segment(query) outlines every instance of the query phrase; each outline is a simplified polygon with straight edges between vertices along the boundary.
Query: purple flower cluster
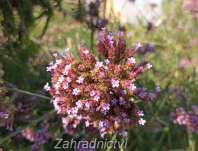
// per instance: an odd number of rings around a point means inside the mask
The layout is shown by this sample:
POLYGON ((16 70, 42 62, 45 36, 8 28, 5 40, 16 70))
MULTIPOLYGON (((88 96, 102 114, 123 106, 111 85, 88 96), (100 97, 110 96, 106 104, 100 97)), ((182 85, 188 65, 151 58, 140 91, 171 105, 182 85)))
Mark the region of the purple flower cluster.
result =
POLYGON ((88 5, 86 20, 86 22, 88 26, 92 31, 99 30, 104 27, 108 24, 108 20, 105 18, 101 17, 100 13, 101 3, 104 1, 100 0, 93 0, 95 1, 91 1, 88 5))
POLYGON ((161 91, 159 87, 157 87, 154 94, 154 92, 148 92, 146 88, 137 88, 135 92, 135 93, 141 100, 150 101, 156 100, 157 97, 160 91, 161 91))
POLYGON ((185 126, 185 127, 193 132, 198 133, 198 106, 194 105, 192 106, 192 111, 187 111, 183 108, 181 107, 177 108, 175 113, 171 113, 171 118, 174 124, 182 125, 185 126))
POLYGON ((9 115, 10 114, 8 114, 4 112, 0 112, 0 120, 2 118, 3 119, 7 119, 9 115))
POLYGON ((22 137, 23 137, 33 143, 32 148, 31 150, 34 151, 40 151, 42 147, 42 145, 46 143, 51 137, 51 136, 47 129, 45 128, 38 130, 40 131, 35 131, 35 130, 31 128, 28 128, 24 129, 21 133, 22 137))
POLYGON ((140 47, 138 53, 139 51, 139 54, 145 55, 145 54, 154 52, 155 50, 155 46, 152 44, 147 44, 149 43, 145 44, 140 47))
POLYGON ((97 47, 104 60, 100 60, 93 55, 87 48, 83 47, 80 48, 80 60, 73 58, 68 52, 62 56, 55 55, 56 59, 54 63, 50 63, 50 66, 46 68, 51 74, 51 86, 47 83, 44 88, 54 97, 52 101, 57 112, 62 118, 63 125, 67 132, 73 134, 79 130, 81 122, 83 123, 87 130, 94 129, 102 136, 115 133, 126 136, 127 130, 132 126, 140 126, 144 125, 146 121, 143 118, 143 113, 133 101, 136 98, 146 101, 151 101, 157 98, 155 94, 147 91, 145 88, 138 88, 135 82, 142 73, 150 69, 153 66, 147 62, 137 65, 134 56, 141 44, 137 44, 134 48, 127 49, 126 46, 125 36, 123 32, 119 32, 117 36, 112 33, 110 33, 104 29, 100 32, 97 47))
POLYGON ((198 18, 198 0, 188 0, 184 1, 184 9, 185 9, 193 14, 194 17, 198 18))
POLYGON ((1 101, 3 102, 0 102, 0 127, 3 127, 7 129, 8 130, 12 131, 13 129, 14 118, 15 112, 15 108, 13 104, 9 102, 10 103, 5 102, 1 101))

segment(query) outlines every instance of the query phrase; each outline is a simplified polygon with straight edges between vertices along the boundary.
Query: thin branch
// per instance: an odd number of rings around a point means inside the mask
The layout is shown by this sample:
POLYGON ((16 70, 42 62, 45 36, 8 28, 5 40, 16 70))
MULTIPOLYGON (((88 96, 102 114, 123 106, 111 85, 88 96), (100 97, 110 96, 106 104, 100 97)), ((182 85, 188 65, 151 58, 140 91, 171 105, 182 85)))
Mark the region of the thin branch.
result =
POLYGON ((49 25, 49 24, 51 17, 48 16, 47 19, 46 23, 44 27, 41 35, 40 34, 40 38, 42 38, 46 32, 49 25))
POLYGON ((11 91, 12 91, 24 94, 33 96, 41 98, 47 100, 51 100, 51 98, 41 94, 34 93, 27 91, 16 88, 9 88, 5 87, 6 90, 11 91))

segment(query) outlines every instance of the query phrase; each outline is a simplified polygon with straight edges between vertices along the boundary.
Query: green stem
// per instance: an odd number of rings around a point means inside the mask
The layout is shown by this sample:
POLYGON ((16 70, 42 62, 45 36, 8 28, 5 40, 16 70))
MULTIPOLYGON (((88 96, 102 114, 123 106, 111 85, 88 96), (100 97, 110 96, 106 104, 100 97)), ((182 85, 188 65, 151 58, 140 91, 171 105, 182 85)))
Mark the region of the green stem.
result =
POLYGON ((188 131, 188 140, 189 144, 188 151, 196 151, 196 142, 192 132, 188 131))
MULTIPOLYGON (((116 136, 118 135, 114 134, 112 137, 111 141, 115 141, 116 140, 116 136)), ((113 149, 110 147, 108 147, 106 151, 111 151, 113 149)))
POLYGON ((25 94, 28 95, 34 96, 37 97, 48 100, 51 100, 51 98, 40 94, 34 93, 27 91, 16 88, 5 88, 6 90, 11 91, 12 91, 25 94))
POLYGON ((95 30, 93 29, 91 29, 90 40, 90 48, 93 53, 94 43, 94 38, 95 30))

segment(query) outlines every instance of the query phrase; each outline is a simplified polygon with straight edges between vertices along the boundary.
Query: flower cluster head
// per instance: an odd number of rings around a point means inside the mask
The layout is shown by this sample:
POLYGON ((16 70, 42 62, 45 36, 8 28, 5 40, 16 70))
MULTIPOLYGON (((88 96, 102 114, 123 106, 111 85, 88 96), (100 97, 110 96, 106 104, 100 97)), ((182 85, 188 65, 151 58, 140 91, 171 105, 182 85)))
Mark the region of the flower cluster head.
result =
MULTIPOLYGON (((102 28, 103 28, 108 24, 108 20, 105 18, 101 16, 100 11, 103 1, 101 0, 93 0, 89 2, 87 7, 85 6, 86 15, 84 16, 85 18, 85 22, 88 26, 90 30, 94 31, 99 30, 102 28)), ((82 19, 81 20, 82 22, 82 19)))
POLYGON ((173 121, 173 123, 180 125, 182 125, 186 127, 188 129, 195 133, 198 133, 198 106, 194 105, 192 106, 192 111, 186 111, 184 108, 180 107, 176 109, 176 112, 171 114, 171 117, 173 121))
POLYGON ((8 114, 4 112, 0 112, 0 120, 2 118, 3 119, 7 119, 9 115, 8 114))
POLYGON ((156 98, 155 94, 147 91, 146 89, 137 87, 135 83, 138 76, 142 74, 145 71, 150 69, 152 65, 148 63, 143 63, 137 66, 134 56, 141 44, 137 44, 134 48, 126 48, 126 43, 124 34, 120 32, 115 36, 104 29, 99 33, 99 40, 97 44, 97 49, 104 59, 100 60, 91 53, 90 50, 83 46, 79 49, 80 59, 74 59, 68 51, 63 55, 59 56, 56 55, 55 62, 50 64, 50 66, 46 68, 51 74, 51 82, 52 86, 46 84, 45 89, 48 90, 53 97, 52 101, 57 112, 61 116, 65 130, 73 133, 78 132, 80 124, 84 124, 87 130, 92 130, 98 133, 102 136, 115 133, 122 135, 126 135, 128 129, 132 126, 140 126, 144 125, 146 121, 143 118, 143 111, 139 110, 135 103, 133 101, 134 98, 138 98, 149 102, 156 98))
POLYGON ((155 51, 155 46, 153 44, 149 44, 148 43, 144 44, 140 49, 139 47, 139 54, 146 55, 147 53, 151 53, 155 51))
POLYGON ((188 0, 184 1, 184 2, 183 6, 184 4, 184 9, 192 13, 192 15, 196 18, 198 18, 198 10, 197 12, 198 8, 198 0, 188 0))
POLYGON ((38 130, 39 131, 36 131, 32 128, 28 127, 28 128, 23 129, 21 133, 21 136, 25 139, 33 143, 33 144, 31 148, 32 151, 41 151, 42 149, 42 145, 44 144, 51 139, 52 136, 51 133, 50 134, 46 127, 38 130))

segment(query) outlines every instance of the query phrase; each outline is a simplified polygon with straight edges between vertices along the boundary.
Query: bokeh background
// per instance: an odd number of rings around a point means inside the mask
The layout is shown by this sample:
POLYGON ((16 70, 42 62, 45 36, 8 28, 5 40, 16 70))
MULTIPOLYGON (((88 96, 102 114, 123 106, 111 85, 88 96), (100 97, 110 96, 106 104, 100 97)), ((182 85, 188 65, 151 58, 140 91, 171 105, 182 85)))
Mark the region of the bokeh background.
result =
MULTIPOLYGON (((54 112, 53 104, 50 101, 50 95, 42 89, 46 82, 50 81, 50 77, 46 70, 46 67, 52 59, 53 52, 61 52, 66 48, 70 48, 73 54, 78 58, 78 50, 81 44, 85 44, 89 48, 97 55, 96 44, 99 30, 104 27, 111 31, 124 31, 127 36, 127 41, 128 47, 134 46, 137 42, 141 42, 144 46, 137 55, 138 61, 150 61, 154 68, 139 78, 140 84, 153 91, 158 85, 161 90, 160 94, 156 101, 143 106, 147 122, 145 126, 141 128, 131 128, 129 135, 127 148, 121 149, 128 151, 198 151, 198 139, 197 134, 190 131, 185 127, 174 124, 171 119, 170 115, 176 108, 182 107, 189 111, 192 105, 198 105, 198 36, 198 0, 103 0, 99 1, 83 0, 0 0, 0 109, 0 113, 6 113, 7 117, 0 117, 0 151, 22 151, 37 150, 52 151, 57 138, 72 139, 72 137, 65 133, 62 127, 61 119, 54 112)), ((86 139, 83 133, 74 138, 80 140, 86 139)), ((110 151, 112 149, 102 149, 110 151)))

